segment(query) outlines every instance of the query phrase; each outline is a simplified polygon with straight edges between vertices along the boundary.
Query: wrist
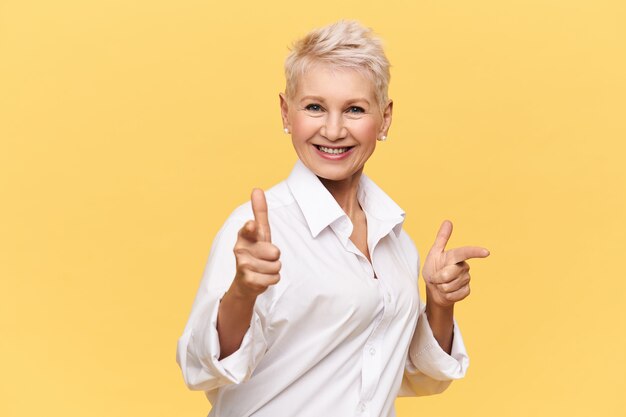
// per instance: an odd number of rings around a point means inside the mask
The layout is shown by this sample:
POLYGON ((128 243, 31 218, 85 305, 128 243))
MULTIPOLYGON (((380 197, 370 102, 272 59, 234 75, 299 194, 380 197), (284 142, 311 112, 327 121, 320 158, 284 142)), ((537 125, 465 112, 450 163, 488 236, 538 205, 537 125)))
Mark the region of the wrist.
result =
POLYGON ((433 303, 427 303, 426 305, 425 312, 430 323, 431 322, 452 322, 454 315, 454 305, 448 306, 440 306, 433 303))
POLYGON ((225 297, 227 296, 233 300, 239 303, 250 304, 254 304, 258 295, 238 285, 236 279, 231 285, 231 286, 226 293, 225 297))
POLYGON ((442 304, 435 301, 436 297, 431 296, 429 289, 427 287, 426 294, 426 311, 429 321, 431 316, 435 315, 439 317, 452 317, 454 309, 454 303, 446 304, 442 304))

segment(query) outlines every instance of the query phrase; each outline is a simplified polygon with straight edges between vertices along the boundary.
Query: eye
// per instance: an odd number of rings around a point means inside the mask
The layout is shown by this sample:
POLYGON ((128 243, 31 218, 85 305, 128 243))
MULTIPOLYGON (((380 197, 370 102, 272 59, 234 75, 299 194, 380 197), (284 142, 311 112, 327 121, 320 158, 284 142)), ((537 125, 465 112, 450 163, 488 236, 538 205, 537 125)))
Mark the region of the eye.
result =
POLYGON ((349 112, 354 113, 364 113, 365 111, 362 107, 356 106, 352 106, 349 108, 349 112))
POLYGON ((314 111, 314 112, 322 110, 321 109, 321 107, 317 104, 310 104, 305 107, 306 110, 314 111))

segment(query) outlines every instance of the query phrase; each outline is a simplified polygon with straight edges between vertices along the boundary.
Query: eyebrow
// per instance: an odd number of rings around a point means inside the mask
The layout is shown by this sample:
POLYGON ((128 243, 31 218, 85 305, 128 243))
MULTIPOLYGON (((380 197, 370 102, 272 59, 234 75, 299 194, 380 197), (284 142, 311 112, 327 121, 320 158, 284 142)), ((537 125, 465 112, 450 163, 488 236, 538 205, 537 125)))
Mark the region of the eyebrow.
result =
MULTIPOLYGON (((308 95, 301 98, 300 102, 310 99, 316 100, 321 102, 325 102, 324 98, 320 96, 308 95)), ((356 102, 363 101, 369 105, 371 103, 365 98, 362 97, 358 98, 348 99, 345 104, 353 103, 356 102)))

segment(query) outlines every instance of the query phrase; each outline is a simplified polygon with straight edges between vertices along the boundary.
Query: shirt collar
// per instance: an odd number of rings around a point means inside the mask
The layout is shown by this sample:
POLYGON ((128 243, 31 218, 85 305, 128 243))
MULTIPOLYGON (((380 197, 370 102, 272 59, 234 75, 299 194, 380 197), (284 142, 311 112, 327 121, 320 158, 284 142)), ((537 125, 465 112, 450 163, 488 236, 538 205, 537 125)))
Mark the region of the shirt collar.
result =
MULTIPOLYGON (((321 182, 317 176, 298 159, 287 180, 288 186, 303 214, 314 239, 321 231, 339 219, 347 216, 332 195, 321 182)), ((361 205, 368 215, 377 219, 380 223, 380 227, 385 230, 385 234, 392 230, 399 236, 405 216, 405 212, 379 187, 363 173, 358 185, 357 197, 361 205)))

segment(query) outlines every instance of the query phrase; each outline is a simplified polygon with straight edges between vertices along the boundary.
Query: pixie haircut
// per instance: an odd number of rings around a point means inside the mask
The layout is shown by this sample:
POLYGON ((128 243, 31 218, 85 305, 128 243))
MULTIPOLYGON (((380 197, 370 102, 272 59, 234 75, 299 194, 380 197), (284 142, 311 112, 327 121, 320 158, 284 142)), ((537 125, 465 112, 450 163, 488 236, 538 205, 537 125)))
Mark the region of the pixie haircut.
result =
POLYGON ((333 68, 349 68, 359 71, 373 82, 375 87, 375 96, 382 113, 388 100, 388 87, 390 79, 389 62, 385 55, 381 39, 374 35, 372 30, 363 26, 355 20, 340 20, 332 24, 312 30, 304 37, 294 42, 285 61, 285 72, 286 84, 285 95, 290 100, 294 98, 299 77, 316 64, 326 64, 333 68))

